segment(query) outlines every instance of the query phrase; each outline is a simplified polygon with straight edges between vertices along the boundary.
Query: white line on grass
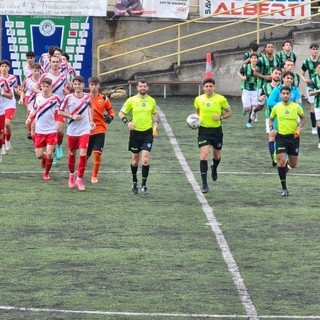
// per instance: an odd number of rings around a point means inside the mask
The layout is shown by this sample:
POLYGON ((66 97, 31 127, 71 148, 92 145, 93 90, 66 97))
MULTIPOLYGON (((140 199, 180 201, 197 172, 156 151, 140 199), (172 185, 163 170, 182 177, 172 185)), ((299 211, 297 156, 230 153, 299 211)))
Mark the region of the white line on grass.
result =
MULTIPOLYGON (((116 316, 114 315, 126 316, 149 317, 173 317, 196 318, 207 318, 230 319, 246 319, 249 317, 245 315, 222 315, 200 314, 183 314, 161 313, 145 313, 123 312, 118 312, 96 311, 92 311, 68 310, 58 309, 36 308, 19 307, 5 306, 0 306, 0 310, 10 311, 31 312, 57 313, 68 314, 76 314, 99 315, 109 315, 116 316)), ((320 319, 320 316, 291 316, 269 315, 263 315, 258 318, 265 319, 306 319, 320 319)))
POLYGON ((251 299, 237 265, 233 257, 227 242, 211 207, 202 193, 198 184, 182 152, 170 126, 167 121, 163 112, 158 108, 157 110, 166 133, 169 139, 175 154, 185 174, 195 193, 210 224, 212 230, 217 240, 219 246, 222 252, 223 256, 238 292, 247 315, 251 319, 258 319, 256 309, 251 299))

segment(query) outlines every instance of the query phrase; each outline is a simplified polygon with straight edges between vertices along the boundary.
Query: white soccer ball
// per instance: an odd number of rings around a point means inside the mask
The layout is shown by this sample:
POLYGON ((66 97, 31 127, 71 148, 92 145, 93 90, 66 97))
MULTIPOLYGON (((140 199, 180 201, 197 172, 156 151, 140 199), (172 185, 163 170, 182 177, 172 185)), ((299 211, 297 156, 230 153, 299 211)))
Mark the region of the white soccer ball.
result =
POLYGON ((188 116, 186 121, 189 127, 193 129, 196 129, 200 127, 200 123, 201 123, 200 117, 196 114, 192 114, 188 116))

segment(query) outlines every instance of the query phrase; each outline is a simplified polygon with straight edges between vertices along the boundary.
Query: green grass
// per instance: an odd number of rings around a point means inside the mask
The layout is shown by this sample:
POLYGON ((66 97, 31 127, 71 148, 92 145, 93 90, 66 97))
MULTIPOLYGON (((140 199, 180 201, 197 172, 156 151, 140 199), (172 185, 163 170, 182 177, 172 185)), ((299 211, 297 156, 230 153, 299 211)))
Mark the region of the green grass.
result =
MULTIPOLYGON (((0 211, 0 306, 9 306, 68 310, 137 313, 247 315, 216 240, 194 192, 183 171, 161 124, 152 153, 151 168, 148 184, 150 191, 149 196, 131 195, 130 154, 127 150, 128 132, 119 119, 114 120, 107 135, 101 171, 98 185, 90 185, 91 158, 84 178, 86 193, 67 189, 68 177, 66 155, 52 170, 50 182, 42 181, 42 169, 32 150, 31 144, 26 138, 23 109, 18 106, 12 140, 13 148, 0 165, 1 204, 0 211)), ((246 129, 238 99, 229 98, 234 112, 233 117, 224 122, 224 143, 218 181, 211 184, 206 199, 213 208, 256 310, 259 315, 320 316, 319 277, 320 226, 317 189, 319 184, 318 165, 317 138, 310 133, 308 121, 302 136, 299 164, 287 177, 290 196, 285 199, 280 197, 281 188, 276 168, 272 168, 268 153, 263 114, 259 113, 259 120, 251 130, 246 129)), ((189 130, 185 123, 186 116, 193 112, 193 97, 169 98, 165 100, 159 97, 158 102, 196 179, 200 183, 198 150, 196 142, 196 131, 189 130)), ((0 310, 0 319, 169 319, 169 316, 150 316, 107 314, 76 314, 52 312, 8 311, 0 310)), ((113 100, 114 108, 118 111, 123 101, 113 100)))

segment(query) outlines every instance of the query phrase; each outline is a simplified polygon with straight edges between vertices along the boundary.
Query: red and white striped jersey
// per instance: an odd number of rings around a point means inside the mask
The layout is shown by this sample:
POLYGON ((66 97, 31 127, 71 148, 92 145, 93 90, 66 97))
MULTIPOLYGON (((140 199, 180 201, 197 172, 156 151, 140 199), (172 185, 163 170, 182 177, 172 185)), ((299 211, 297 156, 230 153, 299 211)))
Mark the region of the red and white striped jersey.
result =
POLYGON ((73 93, 67 95, 61 105, 60 110, 64 111, 72 115, 79 114, 82 116, 82 120, 74 120, 70 119, 68 122, 67 135, 72 136, 79 136, 90 133, 90 119, 89 114, 91 111, 91 95, 87 93, 83 93, 83 95, 81 98, 77 98, 73 93))
POLYGON ((31 79, 33 78, 31 77, 25 80, 22 85, 22 90, 25 94, 25 99, 27 102, 28 111, 29 110, 31 111, 33 107, 34 101, 36 94, 33 90, 37 86, 38 82, 31 79))
POLYGON ((38 93, 35 98, 33 108, 31 112, 31 116, 35 116, 35 132, 41 134, 46 134, 53 133, 57 131, 55 120, 55 116, 59 107, 61 103, 60 99, 56 94, 52 94, 48 97, 43 97, 42 93, 38 93))
POLYGON ((52 74, 53 73, 47 72, 49 73, 44 73, 40 78, 38 82, 38 87, 41 87, 41 83, 42 79, 46 77, 52 79, 52 92, 57 95, 58 95, 62 102, 65 96, 64 90, 68 83, 67 82, 67 76, 65 73, 61 73, 58 75, 57 76, 52 74))
MULTIPOLYGON (((10 93, 11 90, 8 82, 6 78, 0 77, 0 91, 3 92, 10 93)), ((6 107, 7 105, 9 100, 6 98, 2 96, 2 93, 0 96, 0 115, 5 114, 6 107)))
POLYGON ((18 85, 18 80, 16 76, 11 74, 10 73, 6 79, 8 83, 13 96, 12 99, 9 99, 5 98, 7 101, 7 103, 5 107, 5 111, 7 109, 16 109, 15 89, 18 85))

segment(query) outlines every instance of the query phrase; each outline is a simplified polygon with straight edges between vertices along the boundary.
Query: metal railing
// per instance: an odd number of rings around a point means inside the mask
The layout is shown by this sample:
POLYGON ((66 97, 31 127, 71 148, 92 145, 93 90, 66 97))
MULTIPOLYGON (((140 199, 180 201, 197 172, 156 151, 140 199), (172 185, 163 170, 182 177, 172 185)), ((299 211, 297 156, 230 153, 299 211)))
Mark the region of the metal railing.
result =
MULTIPOLYGON (((307 5, 318 4, 318 0, 315 0, 303 3, 279 10, 275 10, 271 13, 259 14, 253 17, 233 21, 211 28, 185 35, 181 35, 181 28, 197 22, 208 22, 208 19, 237 10, 252 7, 252 3, 243 6, 227 10, 222 13, 218 13, 203 17, 198 18, 157 29, 116 41, 97 46, 97 74, 101 77, 132 68, 137 67, 157 61, 175 57, 178 67, 181 63, 181 56, 188 53, 237 39, 254 35, 258 44, 260 43, 260 33, 284 26, 311 19, 317 16, 320 16, 319 12, 295 19, 287 20, 265 27, 261 27, 261 19, 272 15, 290 10, 294 10, 307 5), (237 26, 247 22, 255 22, 255 28, 251 31, 208 43, 185 49, 182 49, 182 43, 187 40, 197 37, 210 33, 227 28, 241 28, 237 26), (156 57, 133 63, 120 67, 108 70, 108 66, 112 64, 112 59, 123 59, 125 62, 125 57, 147 50, 153 50, 162 46, 175 43, 178 43, 173 52, 161 55, 156 57), (138 39, 138 43, 143 43, 142 39, 150 36, 153 36, 154 42, 143 47, 139 47, 117 54, 111 54, 110 51, 113 46, 124 45, 127 43, 133 43, 138 39), (176 30, 174 36, 170 39, 157 43, 159 33, 167 33, 171 30, 176 30)), ((263 2, 267 2, 269 0, 262 0, 254 4, 257 6, 257 12, 260 12, 260 7, 263 2)))

